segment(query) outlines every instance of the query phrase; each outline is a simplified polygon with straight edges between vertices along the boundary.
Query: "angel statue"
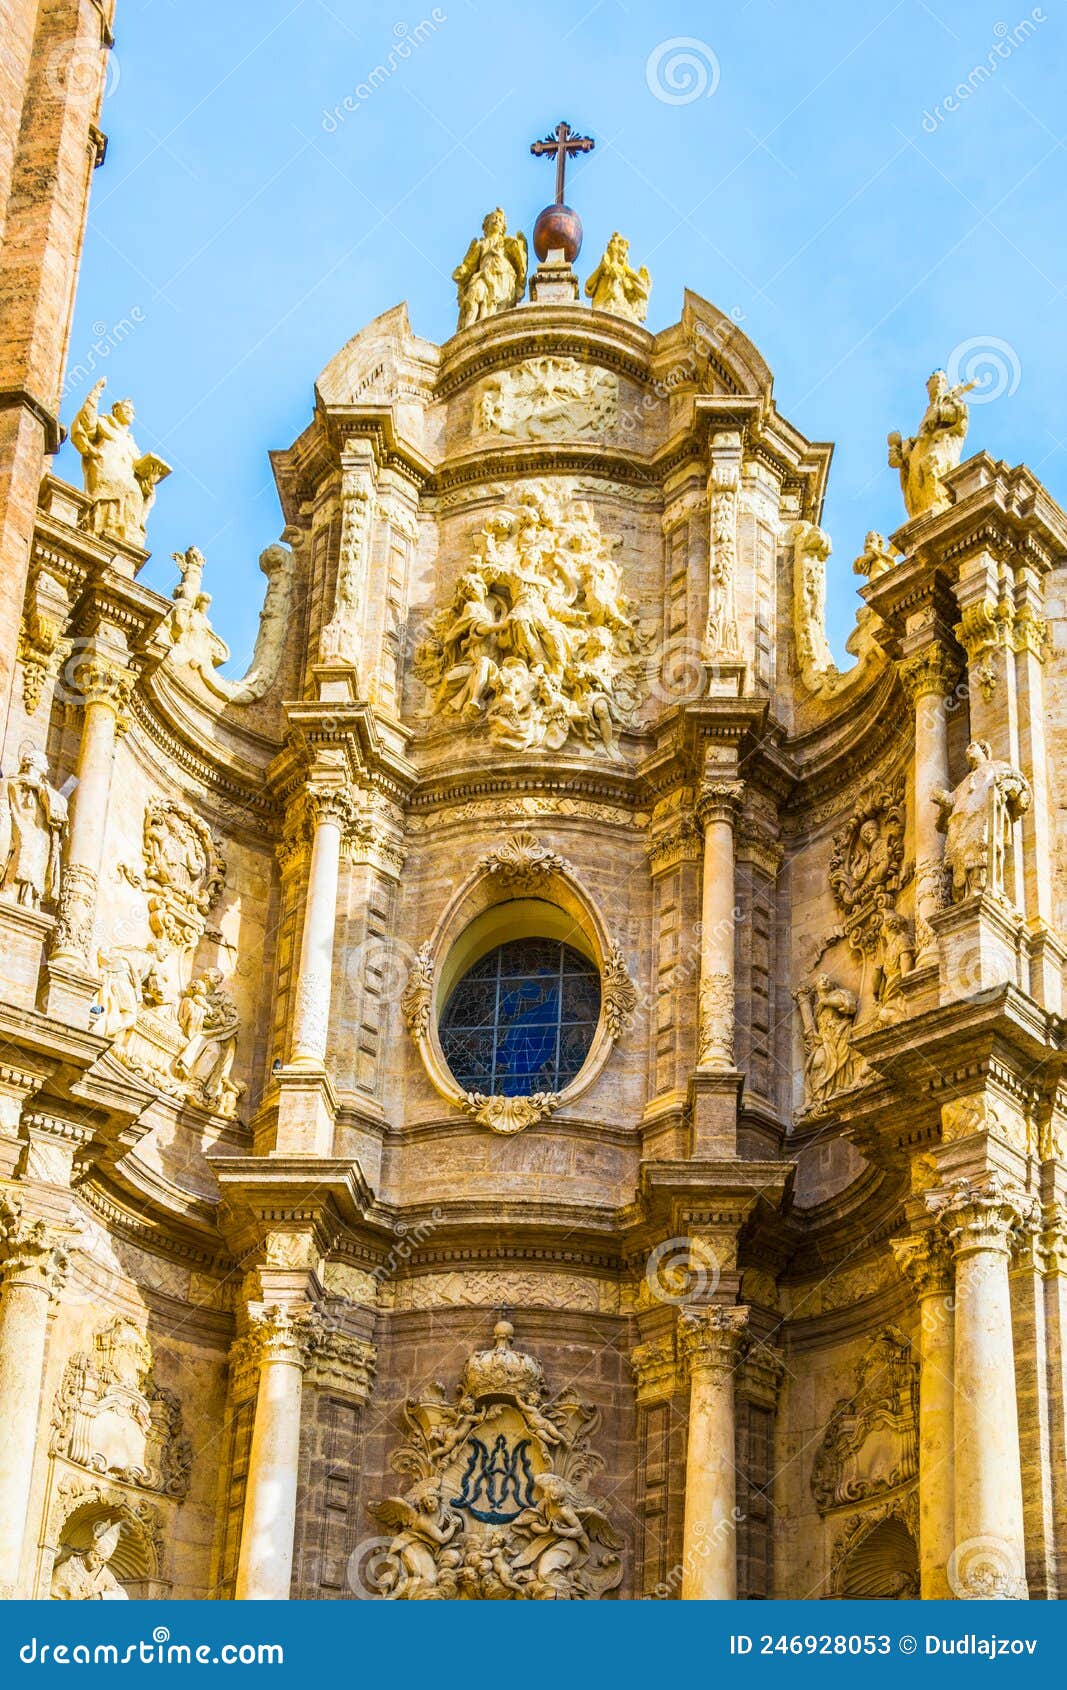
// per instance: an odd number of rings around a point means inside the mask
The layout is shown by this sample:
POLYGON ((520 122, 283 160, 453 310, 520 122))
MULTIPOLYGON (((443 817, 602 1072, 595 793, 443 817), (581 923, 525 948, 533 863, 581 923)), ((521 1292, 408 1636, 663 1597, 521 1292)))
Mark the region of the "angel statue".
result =
POLYGON ((71 425, 70 438, 82 460, 85 489, 90 501, 88 525, 94 534, 109 534, 136 547, 144 547, 146 519, 154 501, 156 484, 171 472, 170 466, 153 453, 142 454, 131 433, 135 412, 130 399, 118 399, 110 414, 100 414, 98 400, 106 384, 102 377, 90 392, 71 425))
POLYGON ((629 243, 617 230, 611 237, 599 264, 586 282, 585 293, 591 300, 594 309, 613 313, 641 323, 646 317, 651 286, 649 271, 644 265, 636 272, 629 263, 629 243))
POLYGON ((416 1484, 406 1497, 388 1497, 369 1506, 368 1511, 381 1524, 396 1534, 392 1539, 377 1581, 382 1595, 391 1600, 424 1599, 431 1594, 437 1584, 442 1553, 462 1529, 462 1517, 443 1502, 441 1482, 432 1476, 416 1484))
POLYGON ((528 253, 525 235, 521 232, 508 237, 505 213, 498 207, 483 219, 482 238, 472 241, 464 259, 452 274, 458 289, 460 330, 496 313, 513 308, 522 300, 526 284, 528 253))
POLYGON ((622 1581, 622 1563, 617 1553, 623 1542, 605 1516, 576 1493, 558 1474, 543 1471, 532 1480, 533 1502, 516 1517, 511 1530, 523 1545, 510 1559, 511 1572, 525 1584, 527 1597, 548 1600, 582 1599, 602 1594, 622 1581), (609 1553, 595 1557, 593 1543, 601 1545, 609 1553))
POLYGON ((945 371, 935 370, 927 381, 928 403, 916 435, 905 440, 895 431, 888 436, 889 465, 898 469, 908 518, 946 510, 952 502, 943 480, 959 464, 968 427, 969 411, 963 396, 977 385, 972 382, 949 387, 945 371))

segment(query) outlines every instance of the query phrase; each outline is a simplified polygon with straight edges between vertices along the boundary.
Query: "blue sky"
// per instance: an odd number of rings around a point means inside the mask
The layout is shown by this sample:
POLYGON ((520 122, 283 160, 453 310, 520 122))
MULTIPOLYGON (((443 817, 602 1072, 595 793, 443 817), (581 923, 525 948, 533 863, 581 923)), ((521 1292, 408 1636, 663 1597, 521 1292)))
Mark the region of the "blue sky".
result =
MULTIPOLYGON (((406 298, 415 331, 439 341, 455 330, 453 270, 486 211, 498 203, 527 231, 552 193, 552 168, 528 149, 563 116, 598 142, 571 170, 567 195, 585 221, 584 276, 617 226, 653 275, 649 328, 676 321, 686 285, 737 314, 774 371, 778 407, 811 439, 837 442, 825 523, 832 537, 830 628, 839 651, 856 606, 851 563, 868 528, 894 529, 903 517, 896 474, 884 464, 888 429, 914 430, 931 367, 976 358, 984 383, 967 447, 1030 466, 1067 503, 1064 328, 1067 299, 1062 7, 1003 0, 999 10, 967 0, 830 3, 760 0, 710 6, 586 0, 445 0, 435 9, 419 0, 119 0, 116 44, 103 120, 111 145, 95 181, 69 364, 84 368, 94 343, 111 400, 129 392, 138 407, 137 439, 174 464, 150 520, 147 582, 168 594, 177 578, 170 553, 196 542, 206 554, 214 620, 242 671, 252 644, 263 586, 255 558, 281 528, 266 452, 290 443, 308 422, 317 372, 362 324, 406 298), (364 99, 359 85, 425 19, 420 41, 364 99)), ((62 406, 68 425, 91 379, 73 377, 62 406)), ((67 445, 57 471, 80 482, 78 459, 67 445)))

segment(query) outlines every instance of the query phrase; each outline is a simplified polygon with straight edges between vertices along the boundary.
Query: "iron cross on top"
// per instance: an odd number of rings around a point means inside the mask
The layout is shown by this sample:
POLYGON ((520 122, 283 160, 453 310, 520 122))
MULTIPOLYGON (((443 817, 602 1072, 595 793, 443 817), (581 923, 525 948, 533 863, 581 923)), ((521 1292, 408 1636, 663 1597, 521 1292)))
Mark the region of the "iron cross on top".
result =
POLYGON ((564 205, 565 168, 568 155, 590 152, 596 144, 592 138, 578 135, 565 121, 561 121, 552 134, 541 140, 535 141, 531 146, 531 153, 537 156, 556 155, 556 204, 564 205))

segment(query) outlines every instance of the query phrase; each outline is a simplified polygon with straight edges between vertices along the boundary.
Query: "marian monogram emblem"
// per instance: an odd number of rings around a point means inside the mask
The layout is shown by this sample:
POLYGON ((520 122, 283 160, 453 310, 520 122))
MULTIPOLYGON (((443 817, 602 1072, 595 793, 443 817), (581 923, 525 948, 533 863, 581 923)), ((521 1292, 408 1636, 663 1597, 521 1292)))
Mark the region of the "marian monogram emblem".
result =
POLYGON ((404 1408, 409 1440, 392 1454, 392 1467, 416 1479, 406 1494, 387 1497, 369 1507, 371 1517, 393 1534, 375 1569, 376 1590, 385 1599, 597 1599, 618 1588, 623 1576, 622 1539, 583 1488, 601 1462, 588 1443, 600 1416, 568 1392, 549 1398, 542 1369, 534 1357, 515 1351, 511 1323, 501 1320, 495 1328, 493 1346, 470 1355, 453 1402, 438 1385, 404 1408))
POLYGON ((530 1464, 530 1442, 525 1438, 509 1449, 505 1435, 499 1434, 490 1446, 477 1436, 469 1441, 469 1457, 460 1492, 453 1500, 453 1507, 467 1509, 475 1519, 493 1525, 508 1524, 532 1503, 534 1474, 530 1464))

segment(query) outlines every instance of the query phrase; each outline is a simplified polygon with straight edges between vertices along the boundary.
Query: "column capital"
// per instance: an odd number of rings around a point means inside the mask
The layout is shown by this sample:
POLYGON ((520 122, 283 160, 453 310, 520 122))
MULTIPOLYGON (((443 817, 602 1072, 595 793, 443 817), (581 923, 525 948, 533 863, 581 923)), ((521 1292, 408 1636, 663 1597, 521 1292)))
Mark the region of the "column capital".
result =
POLYGON ((1036 1199, 1009 1185, 995 1172, 982 1184, 967 1178, 956 1179, 948 1189, 937 1189, 926 1194, 928 1210, 937 1215, 957 1257, 978 1252, 990 1252, 1010 1256, 1019 1230, 1035 1221, 1038 1207, 1036 1199))
POLYGON ((119 718, 127 707, 136 679, 134 672, 121 661, 96 651, 89 650, 67 663, 67 675, 70 691, 80 695, 84 705, 105 705, 119 718))
POLYGON ((247 1371, 256 1376, 265 1364, 277 1362, 298 1366, 302 1371, 308 1367, 315 1352, 325 1339, 325 1329, 321 1314, 309 1305, 287 1308, 277 1304, 269 1305, 257 1304, 248 1307, 248 1329, 233 1345, 230 1353, 231 1365, 236 1373, 247 1371))
POLYGON ((324 1325, 319 1338, 311 1347, 308 1358, 307 1377, 308 1385, 347 1395, 365 1404, 369 1400, 377 1364, 377 1349, 373 1343, 324 1325))
POLYGON ((0 1277, 5 1288, 15 1284, 46 1292, 51 1299, 56 1299, 66 1280, 69 1269, 69 1255, 64 1236, 42 1219, 24 1215, 21 1198, 4 1195, 0 1197, 0 1277))
POLYGON ((687 1309, 680 1315, 678 1323, 678 1340, 680 1352, 691 1377, 698 1372, 711 1376, 717 1384, 723 1385, 734 1376, 745 1338, 749 1312, 748 1306, 730 1307, 712 1305, 705 1309, 687 1309))
POLYGON ((913 709, 924 696, 943 698, 949 696, 959 681, 961 670, 960 664, 940 641, 935 640, 921 649, 902 659, 897 665, 898 676, 913 709))
POLYGON ((636 1345, 630 1353, 629 1360, 635 1381, 637 1405, 643 1407, 666 1400, 678 1390, 680 1384, 678 1363, 674 1338, 670 1332, 636 1345))
POLYGON ((305 791, 308 806, 315 828, 331 822, 343 831, 353 821, 356 805, 351 787, 344 783, 313 776, 308 780, 305 791))
POLYGON ((733 825, 740 812, 744 795, 744 783, 739 780, 704 780, 698 791, 695 807, 696 819, 703 830, 711 823, 724 822, 733 825))
POLYGON ((932 1226, 923 1231, 890 1242, 898 1268, 911 1283, 917 1300, 921 1303, 926 1297, 949 1295, 953 1289, 954 1279, 952 1254, 944 1237, 932 1226))

